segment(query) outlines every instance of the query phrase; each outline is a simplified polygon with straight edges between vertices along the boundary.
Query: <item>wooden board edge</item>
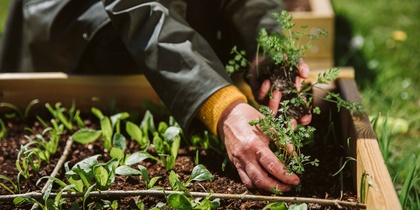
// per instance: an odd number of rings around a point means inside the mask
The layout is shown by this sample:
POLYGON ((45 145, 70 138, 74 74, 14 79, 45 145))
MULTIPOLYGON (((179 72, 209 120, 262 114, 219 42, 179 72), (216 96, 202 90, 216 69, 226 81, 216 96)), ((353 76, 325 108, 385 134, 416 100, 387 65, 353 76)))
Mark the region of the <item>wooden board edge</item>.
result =
POLYGON ((334 11, 331 4, 331 0, 309 0, 310 8, 311 6, 311 11, 292 11, 291 13, 295 20, 296 19, 303 19, 324 18, 333 18, 335 15, 334 11))
MULTIPOLYGON (((354 156, 357 160, 356 165, 354 168, 356 176, 356 186, 359 200, 363 198, 364 199, 368 209, 398 210, 402 208, 388 170, 385 163, 367 113, 356 113, 352 115, 347 111, 342 111, 342 127, 344 138, 350 137, 350 148, 354 156), (361 192, 363 188, 364 193, 361 192)), ((354 80, 347 78, 339 78, 337 81, 337 85, 343 98, 348 101, 362 103, 361 97, 354 80)))

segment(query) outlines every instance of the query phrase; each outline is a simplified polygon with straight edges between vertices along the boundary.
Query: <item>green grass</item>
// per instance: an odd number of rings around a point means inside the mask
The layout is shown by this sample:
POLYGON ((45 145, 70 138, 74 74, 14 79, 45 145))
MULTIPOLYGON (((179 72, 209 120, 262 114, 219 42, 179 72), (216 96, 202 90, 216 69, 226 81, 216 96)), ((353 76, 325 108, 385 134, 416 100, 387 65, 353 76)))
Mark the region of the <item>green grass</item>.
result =
MULTIPOLYGON (((410 170, 408 166, 413 165, 412 154, 417 157, 417 170, 414 175, 414 182, 408 202, 410 206, 405 206, 405 209, 414 209, 413 205, 419 205, 418 196, 416 196, 420 190, 419 172, 420 168, 420 108, 420 76, 418 72, 420 68, 420 32, 419 28, 420 12, 420 0, 407 0, 403 2, 399 0, 373 0, 369 1, 361 0, 346 1, 338 0, 331 0, 336 14, 336 35, 335 60, 337 66, 354 66, 356 70, 356 80, 362 95, 362 99, 368 113, 375 117, 379 112, 385 118, 389 113, 387 130, 391 130, 389 136, 390 144, 387 148, 387 163, 391 177, 395 179, 395 185, 399 192, 404 186, 406 178, 410 176, 410 170), (355 44, 349 48, 350 40, 359 41, 359 45, 355 44)), ((11 0, 0 0, 0 37, 4 25, 11 0)))
MULTIPOLYGON (((335 60, 337 66, 354 66, 356 71, 356 80, 362 95, 363 103, 368 113, 374 116, 380 113, 387 121, 387 126, 379 129, 379 133, 386 134, 386 138, 378 138, 383 141, 389 141, 389 147, 383 146, 388 168, 396 186, 398 193, 402 195, 402 189, 406 188, 408 178, 412 184, 408 201, 403 209, 416 209, 420 203, 417 196, 420 191, 419 171, 420 161, 420 107, 420 76, 418 72, 420 68, 420 38, 419 22, 420 16, 420 2, 416 0, 408 0, 403 3, 397 0, 390 0, 386 1, 378 0, 365 1, 361 0, 354 0, 350 2, 337 0, 331 0, 336 14, 336 31, 335 60), (413 165, 418 165, 412 178, 411 170, 413 165), (351 45, 353 39, 353 43, 358 43, 351 45)), ((382 146, 388 142, 380 142, 382 146)))
POLYGON ((11 0, 4 0, 0 1, 0 38, 4 29, 7 16, 7 12, 9 8, 11 0))

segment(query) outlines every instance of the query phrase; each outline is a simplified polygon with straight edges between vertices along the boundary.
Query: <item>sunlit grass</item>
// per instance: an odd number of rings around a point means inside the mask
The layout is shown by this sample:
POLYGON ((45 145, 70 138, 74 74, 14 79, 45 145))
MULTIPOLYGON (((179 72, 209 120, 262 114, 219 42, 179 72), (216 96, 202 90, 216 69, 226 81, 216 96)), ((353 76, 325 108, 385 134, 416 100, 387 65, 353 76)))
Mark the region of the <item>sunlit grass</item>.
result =
POLYGON ((356 71, 356 80, 362 95, 362 99, 368 113, 374 116, 380 113, 383 117, 387 118, 387 127, 376 130, 384 137, 379 138, 383 151, 390 174, 394 181, 397 191, 402 198, 404 209, 416 209, 420 203, 418 196, 420 189, 419 173, 420 167, 420 115, 420 76, 419 72, 420 66, 420 30, 418 30, 420 15, 418 11, 420 4, 419 0, 408 0, 403 3, 397 0, 384 1, 378 0, 367 1, 355 0, 351 2, 336 0, 332 0, 336 16, 337 29, 336 54, 336 65, 347 66, 354 66, 356 71), (404 192, 408 189, 410 193, 404 192))
POLYGON ((1 37, 3 29, 4 29, 7 16, 7 11, 8 11, 11 0, 1 0, 0 3, 0 37, 1 37))

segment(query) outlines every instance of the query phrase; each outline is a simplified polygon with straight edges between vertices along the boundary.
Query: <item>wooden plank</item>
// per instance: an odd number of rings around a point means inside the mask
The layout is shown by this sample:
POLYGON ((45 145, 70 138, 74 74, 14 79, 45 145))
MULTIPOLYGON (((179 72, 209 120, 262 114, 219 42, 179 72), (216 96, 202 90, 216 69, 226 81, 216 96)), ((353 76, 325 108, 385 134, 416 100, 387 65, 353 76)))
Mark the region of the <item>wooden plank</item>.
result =
MULTIPOLYGON (((355 167, 356 171, 356 182, 359 201, 363 196, 364 198, 368 209, 389 210, 397 210, 402 209, 390 176, 386 166, 376 138, 374 134, 373 129, 369 120, 367 113, 361 114, 356 113, 352 116, 347 110, 342 110, 341 114, 343 138, 350 137, 350 147, 355 158, 356 156, 357 162, 355 167), (365 196, 361 194, 361 190, 363 187, 366 191, 365 196), (364 186, 362 186, 362 180, 364 180, 364 186)), ((346 100, 361 103, 361 98, 354 79, 344 78, 337 79, 337 85, 340 91, 341 96, 346 100)))
POLYGON ((125 109, 128 111, 142 109, 142 100, 147 99, 156 102, 160 101, 157 95, 150 85, 146 78, 142 75, 114 76, 85 76, 67 75, 63 73, 16 73, 12 74, 0 74, 0 102, 9 102, 22 109, 26 107, 31 100, 36 99, 40 100, 40 104, 61 102, 66 107, 70 107, 74 100, 78 108, 82 111, 89 112, 92 107, 108 107, 114 99, 117 103, 117 107, 125 109), (100 101, 92 100, 99 97, 100 101))
MULTIPOLYGON (((329 68, 334 66, 333 58, 334 54, 334 37, 335 33, 334 26, 335 17, 334 12, 330 0, 309 0, 311 11, 301 11, 291 12, 293 20, 296 24, 295 30, 300 30, 300 26, 308 26, 308 32, 315 30, 317 28, 322 29, 328 32, 328 37, 322 37, 318 40, 312 40, 312 49, 305 54, 305 58, 310 65, 317 68, 329 68), (325 61, 321 62, 320 63, 320 59, 325 61)), ((303 38, 301 43, 306 43, 309 39, 303 38)))
MULTIPOLYGON (((8 102, 13 104, 21 109, 25 108, 31 100, 36 99, 40 100, 40 104, 61 102, 66 107, 70 107, 74 100, 81 111, 88 111, 94 106, 108 106, 114 98, 117 103, 117 107, 128 110, 142 110, 141 102, 146 99, 158 103, 160 99, 150 85, 146 78, 142 75, 109 76, 89 75, 82 76, 80 75, 69 75, 59 72, 51 73, 6 73, 0 74, 0 102, 8 102), (91 100, 93 98, 99 98, 100 102, 91 100)), ((253 101, 253 97, 250 88, 241 78, 235 82, 243 92, 253 101)), ((339 77, 354 78, 354 73, 353 68, 343 67, 339 77)), ((310 72, 309 82, 315 80, 318 74, 325 69, 315 69, 310 72)))

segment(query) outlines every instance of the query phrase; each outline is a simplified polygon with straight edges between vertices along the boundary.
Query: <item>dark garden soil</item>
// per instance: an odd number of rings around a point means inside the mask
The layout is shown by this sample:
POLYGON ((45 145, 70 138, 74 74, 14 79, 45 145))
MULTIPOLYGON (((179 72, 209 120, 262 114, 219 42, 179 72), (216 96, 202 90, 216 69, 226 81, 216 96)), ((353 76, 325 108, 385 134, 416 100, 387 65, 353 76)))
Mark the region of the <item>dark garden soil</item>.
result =
MULTIPOLYGON (((329 131, 330 125, 330 116, 338 116, 337 113, 328 114, 324 111, 324 115, 314 115, 312 124, 317 130, 314 137, 314 142, 305 146, 303 153, 319 160, 321 164, 317 167, 313 166, 306 166, 305 171, 301 178, 302 182, 300 188, 284 194, 284 196, 290 196, 348 201, 357 202, 352 173, 349 166, 345 167, 341 175, 331 176, 341 168, 340 159, 345 158, 346 153, 340 140, 340 134, 336 128, 333 136, 329 131)), ((214 177, 214 181, 193 182, 188 186, 190 192, 209 192, 231 194, 264 195, 275 196, 269 193, 256 190, 248 190, 242 183, 234 167, 228 164, 223 172, 222 165, 224 157, 211 150, 199 150, 199 162, 207 167, 214 177)), ((29 127, 38 132, 43 132, 38 122, 28 123, 6 121, 7 134, 0 142, 0 174, 9 177, 15 182, 18 173, 15 164, 19 148, 28 142, 24 135, 32 135, 24 128, 29 127)), ((68 133, 62 137, 56 154, 52 156, 49 164, 44 163, 39 172, 32 172, 29 179, 21 179, 21 193, 40 192, 45 182, 41 182, 37 187, 36 183, 40 178, 51 174, 63 152, 67 139, 72 134, 68 133)), ((105 162, 111 158, 98 141, 84 145, 77 143, 73 143, 70 154, 67 159, 70 167, 79 161, 97 154, 103 154, 98 161, 105 162)), ((187 181, 195 164, 196 153, 195 149, 184 146, 180 149, 176 164, 173 169, 182 181, 187 181)), ((134 196, 132 197, 122 197, 106 198, 110 200, 118 200, 118 209, 137 209, 136 203, 139 199, 146 205, 147 209, 153 207, 159 202, 166 202, 164 197, 143 196, 143 197, 134 196)), ((161 177, 155 186, 162 187, 166 190, 171 190, 168 179, 169 171, 163 166, 153 161, 146 161, 139 163, 148 169, 149 177, 161 177)), ((110 190, 138 190, 145 189, 140 176, 117 176, 115 182, 111 185, 110 190)), ((219 209, 261 209, 268 205, 267 201, 222 200, 219 209)), ((307 0, 285 0, 287 11, 309 11, 310 7, 307 0)), ((31 209, 32 204, 24 204, 16 207, 10 202, 0 203, 0 209, 31 209)), ((132 153, 138 151, 140 147, 132 140, 128 140, 127 152, 132 153)), ((323 206, 319 204, 308 203, 309 209, 338 209, 338 206, 323 206)), ((89 127, 99 129, 98 123, 94 120, 86 120, 85 124, 89 127)), ((64 168, 62 168, 56 177, 65 181, 64 168)), ((0 195, 11 195, 4 188, 0 187, 0 195)), ((335 120, 334 127, 339 128, 339 124, 335 120)), ((11 187, 6 181, 0 180, 4 184, 11 187)), ((77 198, 69 198, 69 202, 73 201, 77 198)), ((77 200, 81 207, 81 199, 77 200)), ((62 208, 68 209, 69 205, 62 208)))
MULTIPOLYGON (((295 196, 311 198, 334 199, 353 202, 357 201, 352 178, 352 174, 348 166, 343 170, 342 175, 343 180, 340 182, 340 176, 331 176, 340 169, 340 158, 345 157, 345 151, 338 141, 332 138, 326 138, 326 134, 329 127, 329 117, 326 113, 321 116, 315 115, 312 123, 317 129, 314 143, 304 147, 304 154, 319 159, 320 163, 319 167, 311 166, 306 166, 305 171, 301 178, 302 182, 300 189, 285 193, 284 196, 295 196)), ((272 194, 255 190, 247 190, 241 182, 234 168, 229 163, 224 172, 221 168, 224 157, 211 150, 200 150, 199 162, 207 167, 214 176, 214 181, 192 182, 189 186, 190 192, 209 192, 233 194, 264 195, 272 195, 272 194)), ((38 122, 27 124, 12 122, 7 122, 8 133, 0 143, 0 174, 11 178, 16 182, 17 172, 15 162, 19 148, 27 142, 24 136, 31 134, 23 128, 30 127, 38 132, 42 131, 38 122)), ((44 164, 39 172, 32 172, 29 180, 21 179, 22 193, 35 192, 40 192, 45 182, 36 185, 37 180, 44 176, 50 175, 63 152, 67 138, 65 134, 60 143, 57 153, 51 157, 50 164, 44 164)), ((109 160, 109 156, 98 141, 85 145, 73 143, 70 154, 66 161, 69 161, 70 168, 78 161, 97 154, 102 154, 99 162, 105 162, 109 160)), ((182 181, 186 181, 195 165, 196 151, 185 146, 180 149, 176 164, 173 169, 182 181)), ((148 208, 153 207, 159 202, 165 202, 165 198, 161 197, 144 196, 140 198, 136 197, 108 198, 108 200, 118 200, 119 209, 137 209, 136 204, 137 199, 141 199, 148 208)), ((140 162, 149 170, 149 177, 161 176, 156 186, 163 187, 167 190, 171 190, 168 179, 169 172, 164 166, 152 161, 140 162)), ((139 176, 118 176, 109 190, 136 190, 145 189, 139 176)), ((265 201, 222 200, 220 209, 261 209, 269 203, 265 201)), ((0 203, 1 209, 30 209, 32 205, 27 204, 16 207, 10 203, 0 203)), ((128 152, 132 153, 139 150, 138 145, 131 139, 127 146, 128 152)), ((323 206, 316 204, 308 204, 310 209, 336 209, 339 207, 323 206)), ((99 129, 95 121, 86 120, 85 124, 93 128, 99 129)), ((63 167, 56 177, 65 180, 63 167)), ((0 195, 6 195, 11 194, 0 186, 0 195)), ((337 138, 340 133, 336 132, 337 138)), ((9 186, 6 182, 2 182, 9 186)))

